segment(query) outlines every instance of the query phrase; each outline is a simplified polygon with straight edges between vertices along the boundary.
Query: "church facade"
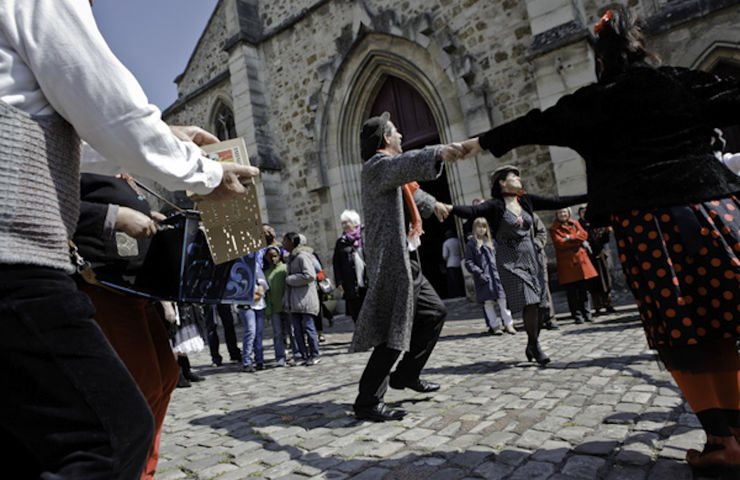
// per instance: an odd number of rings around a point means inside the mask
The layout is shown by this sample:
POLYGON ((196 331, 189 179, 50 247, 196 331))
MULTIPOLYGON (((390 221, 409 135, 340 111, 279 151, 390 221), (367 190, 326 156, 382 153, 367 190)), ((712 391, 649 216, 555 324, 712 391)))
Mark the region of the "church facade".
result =
MULTIPOLYGON (((592 27, 609 7, 628 3, 645 21, 648 45, 668 64, 740 74, 740 0, 424 0, 220 0, 183 73, 176 80, 179 99, 162 114, 169 124, 195 124, 218 134, 221 139, 244 136, 252 163, 263 169, 259 185, 264 221, 273 224, 278 232, 301 231, 328 266, 335 240, 342 234, 338 215, 349 207, 361 212, 359 128, 367 117, 387 110, 404 136, 404 149, 468 138, 535 108, 547 108, 563 95, 595 81, 593 54, 588 46, 592 27)), ((519 165, 527 190, 545 194, 573 194, 585 192, 585 162, 572 150, 556 147, 529 146, 516 149, 498 160, 488 153, 449 166, 441 179, 421 186, 442 200, 464 205, 490 194, 489 173, 503 163, 519 165)), ((437 277, 444 234, 458 231, 452 219, 442 225, 425 222, 426 274, 437 277)), ((544 214, 548 225, 553 216, 544 214)))

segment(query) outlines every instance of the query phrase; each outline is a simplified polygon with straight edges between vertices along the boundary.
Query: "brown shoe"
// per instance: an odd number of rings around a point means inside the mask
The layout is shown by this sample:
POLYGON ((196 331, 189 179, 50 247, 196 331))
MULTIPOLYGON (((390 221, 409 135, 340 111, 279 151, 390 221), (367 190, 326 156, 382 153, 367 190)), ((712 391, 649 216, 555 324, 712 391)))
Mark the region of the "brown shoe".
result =
POLYGON ((725 467, 740 467, 740 446, 734 436, 722 437, 707 435, 707 442, 702 453, 694 449, 688 449, 686 456, 686 460, 692 467, 702 469, 706 468, 725 467))

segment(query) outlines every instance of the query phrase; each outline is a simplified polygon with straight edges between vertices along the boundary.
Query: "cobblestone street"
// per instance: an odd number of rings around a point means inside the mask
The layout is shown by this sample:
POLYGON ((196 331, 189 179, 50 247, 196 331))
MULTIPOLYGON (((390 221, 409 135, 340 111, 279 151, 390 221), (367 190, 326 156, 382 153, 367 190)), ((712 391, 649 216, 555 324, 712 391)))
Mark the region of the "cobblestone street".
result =
POLYGON ((438 344, 424 372, 424 378, 443 385, 437 394, 419 394, 409 390, 388 390, 387 403, 410 411, 405 420, 380 424, 353 419, 351 407, 368 353, 347 354, 353 322, 342 316, 327 332, 320 364, 308 367, 272 368, 273 355, 270 330, 266 329, 265 352, 268 369, 246 374, 234 363, 211 369, 207 350, 190 357, 196 371, 208 380, 175 390, 162 436, 158 480, 209 479, 229 480, 246 478, 293 479, 521 479, 692 479, 692 472, 683 459, 687 448, 700 448, 705 440, 696 418, 683 401, 668 372, 661 370, 646 344, 636 309, 631 304, 618 309, 618 314, 596 316, 596 322, 577 325, 562 319, 560 330, 542 332, 541 343, 553 362, 544 369, 524 360, 526 337, 518 321, 519 334, 496 337, 486 335, 479 305, 460 300, 447 302, 451 312, 438 344))

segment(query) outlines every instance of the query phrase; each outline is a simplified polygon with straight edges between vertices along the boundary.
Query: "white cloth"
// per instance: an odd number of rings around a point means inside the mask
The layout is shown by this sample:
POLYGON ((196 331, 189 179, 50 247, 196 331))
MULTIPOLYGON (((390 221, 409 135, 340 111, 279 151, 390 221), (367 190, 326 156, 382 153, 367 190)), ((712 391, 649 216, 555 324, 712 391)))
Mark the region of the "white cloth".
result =
POLYGON ((219 164, 202 156, 198 147, 192 143, 179 141, 161 119, 161 112, 149 102, 135 78, 112 53, 97 28, 88 0, 3 0, 0 4, 0 100, 33 115, 45 115, 57 111, 99 155, 93 173, 114 173, 110 163, 101 158, 109 159, 130 173, 151 179, 171 190, 187 189, 199 194, 208 194, 220 183, 223 172, 219 164))
POLYGON ((364 259, 362 253, 362 246, 353 251, 354 262, 356 282, 357 286, 361 288, 365 288, 365 264, 364 259))
POLYGON ((260 285, 264 287, 265 292, 262 296, 259 301, 256 302, 250 307, 254 310, 262 310, 266 308, 266 301, 265 299, 266 293, 270 288, 266 280, 263 270, 259 264, 255 264, 256 282, 256 286, 260 286, 260 285))
POLYGON ((443 246, 443 252, 442 254, 443 258, 446 262, 446 267, 461 267, 461 257, 459 241, 456 237, 451 237, 444 241, 443 246))
POLYGON ((740 153, 726 153, 721 156, 720 160, 731 170, 736 174, 740 174, 740 153))

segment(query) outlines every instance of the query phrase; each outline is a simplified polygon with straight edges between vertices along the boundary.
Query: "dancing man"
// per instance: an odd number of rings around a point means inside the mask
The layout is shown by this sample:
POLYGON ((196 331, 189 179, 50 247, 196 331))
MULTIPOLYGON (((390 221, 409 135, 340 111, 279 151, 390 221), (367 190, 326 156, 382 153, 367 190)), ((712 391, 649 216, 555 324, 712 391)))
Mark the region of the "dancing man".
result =
POLYGON ((456 144, 429 147, 403 153, 400 134, 386 113, 365 121, 360 136, 364 164, 362 172, 362 201, 366 218, 364 242, 369 286, 358 320, 351 348, 355 352, 375 347, 361 378, 354 410, 357 418, 381 421, 401 419, 407 412, 388 408, 383 401, 387 386, 398 389, 408 388, 420 392, 431 392, 439 389, 440 385, 418 378, 434 347, 446 317, 446 308, 429 282, 422 274, 417 253, 422 222, 421 217, 434 213, 440 218, 446 217, 443 205, 417 187, 415 180, 433 180, 441 174, 443 161, 453 162, 459 158, 462 149, 456 144), (391 370, 401 352, 406 352, 392 375, 391 370), (404 221, 404 208, 409 217, 409 222, 404 221), (407 236, 406 227, 409 223, 411 228, 407 236))

